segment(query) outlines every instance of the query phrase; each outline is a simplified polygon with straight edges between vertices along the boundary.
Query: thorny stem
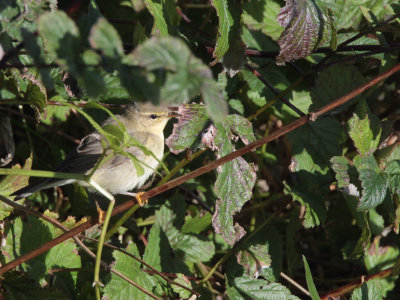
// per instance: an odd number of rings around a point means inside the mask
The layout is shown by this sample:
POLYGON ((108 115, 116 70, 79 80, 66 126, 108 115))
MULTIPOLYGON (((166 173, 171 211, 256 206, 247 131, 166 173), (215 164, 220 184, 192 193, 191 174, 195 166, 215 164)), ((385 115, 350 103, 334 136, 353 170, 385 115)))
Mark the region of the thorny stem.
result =
POLYGON ((389 269, 384 270, 369 276, 360 276, 360 280, 356 282, 350 283, 330 292, 320 298, 323 300, 336 299, 336 297, 340 297, 340 296, 353 290, 358 287, 360 287, 363 283, 368 281, 372 279, 385 278, 393 274, 392 273, 393 268, 389 268, 389 269))

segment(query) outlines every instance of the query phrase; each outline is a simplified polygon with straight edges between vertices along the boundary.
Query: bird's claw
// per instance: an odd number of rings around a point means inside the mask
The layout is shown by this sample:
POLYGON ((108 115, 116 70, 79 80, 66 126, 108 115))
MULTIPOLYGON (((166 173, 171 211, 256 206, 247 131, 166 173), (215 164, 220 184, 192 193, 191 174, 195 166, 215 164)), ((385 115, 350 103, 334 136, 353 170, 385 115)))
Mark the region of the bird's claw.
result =
POLYGON ((148 204, 148 200, 146 197, 144 200, 140 197, 144 194, 144 192, 140 192, 136 194, 135 197, 139 205, 142 207, 148 204))

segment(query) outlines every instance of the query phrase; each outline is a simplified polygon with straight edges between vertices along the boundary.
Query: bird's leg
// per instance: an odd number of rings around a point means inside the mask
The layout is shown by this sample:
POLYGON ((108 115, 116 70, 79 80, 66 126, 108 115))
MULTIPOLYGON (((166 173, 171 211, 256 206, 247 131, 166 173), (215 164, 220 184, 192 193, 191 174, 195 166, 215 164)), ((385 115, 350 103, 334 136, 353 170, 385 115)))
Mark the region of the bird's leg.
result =
POLYGON ((135 197, 139 205, 142 207, 148 203, 148 199, 147 198, 143 200, 141 197, 144 193, 145 192, 132 193, 134 192, 124 192, 119 194, 130 196, 133 197, 135 197))

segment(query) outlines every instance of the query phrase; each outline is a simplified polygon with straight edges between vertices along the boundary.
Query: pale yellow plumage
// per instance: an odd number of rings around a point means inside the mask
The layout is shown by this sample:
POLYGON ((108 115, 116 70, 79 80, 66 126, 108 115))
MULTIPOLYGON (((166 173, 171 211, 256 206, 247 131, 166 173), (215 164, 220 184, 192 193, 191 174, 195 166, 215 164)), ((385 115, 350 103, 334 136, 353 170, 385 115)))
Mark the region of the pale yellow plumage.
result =
MULTIPOLYGON (((125 112, 117 117, 125 127, 128 134, 138 141, 153 153, 156 158, 150 155, 145 155, 140 148, 132 146, 123 150, 135 156, 139 161, 143 162, 142 166, 144 171, 142 175, 138 177, 138 172, 130 158, 126 156, 113 154, 111 150, 107 151, 105 156, 112 156, 99 166, 92 175, 91 179, 109 192, 113 194, 125 193, 133 189, 141 187, 145 182, 153 173, 158 165, 157 159, 161 160, 164 152, 164 137, 163 130, 170 118, 176 116, 176 114, 169 112, 166 108, 158 107, 148 104, 141 104, 128 107, 125 112)), ((100 133, 95 132, 82 139, 80 144, 55 171, 71 173, 90 174, 105 150, 104 149, 102 143, 105 139, 100 133)), ((41 189, 68 184, 76 180, 45 179, 35 184, 29 185, 15 192, 16 199, 24 198, 41 189)), ((102 126, 110 124, 117 125, 116 121, 111 117, 104 122, 102 126)), ((79 183, 88 186, 84 181, 79 183)))

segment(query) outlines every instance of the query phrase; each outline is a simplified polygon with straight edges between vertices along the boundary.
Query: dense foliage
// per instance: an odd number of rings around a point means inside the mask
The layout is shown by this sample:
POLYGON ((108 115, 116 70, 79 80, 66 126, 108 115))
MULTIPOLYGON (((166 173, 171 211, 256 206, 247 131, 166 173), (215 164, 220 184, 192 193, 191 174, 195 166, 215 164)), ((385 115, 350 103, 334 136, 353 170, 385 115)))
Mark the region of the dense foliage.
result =
MULTIPOLYGON (((100 129, 99 125, 108 115, 118 114, 128 103, 148 101, 176 106, 181 117, 166 129, 166 152, 161 165, 146 188, 155 194, 144 207, 133 206, 128 213, 113 216, 102 257, 101 294, 104 299, 199 298, 206 299, 317 299, 340 295, 353 299, 394 299, 398 294, 400 208, 400 76, 394 73, 399 70, 400 5, 394 0, 264 0, 242 1, 215 0, 205 1, 152 0, 108 1, 6 0, 0 2, 0 151, 1 285, 3 299, 95 299, 93 284, 94 260, 89 254, 97 248, 102 225, 96 225, 96 208, 84 188, 76 184, 44 190, 24 199, 6 204, 7 197, 28 183, 29 177, 50 177, 71 176, 43 171, 54 169, 84 136, 99 128, 115 153, 122 153, 126 131, 116 126, 100 129), (62 232, 90 223, 78 238, 47 245, 62 232), (195 170, 175 188, 161 191, 157 188, 195 170), (337 99, 352 92, 340 106, 337 99), (16 261, 23 254, 31 255, 28 260, 16 261), (373 79, 367 90, 358 87, 373 79), (46 252, 40 253, 34 249, 44 245, 46 252), (226 157, 222 165, 214 161, 226 157), (386 78, 377 77, 388 70, 386 78)), ((117 196, 117 205, 132 200, 117 196)))

